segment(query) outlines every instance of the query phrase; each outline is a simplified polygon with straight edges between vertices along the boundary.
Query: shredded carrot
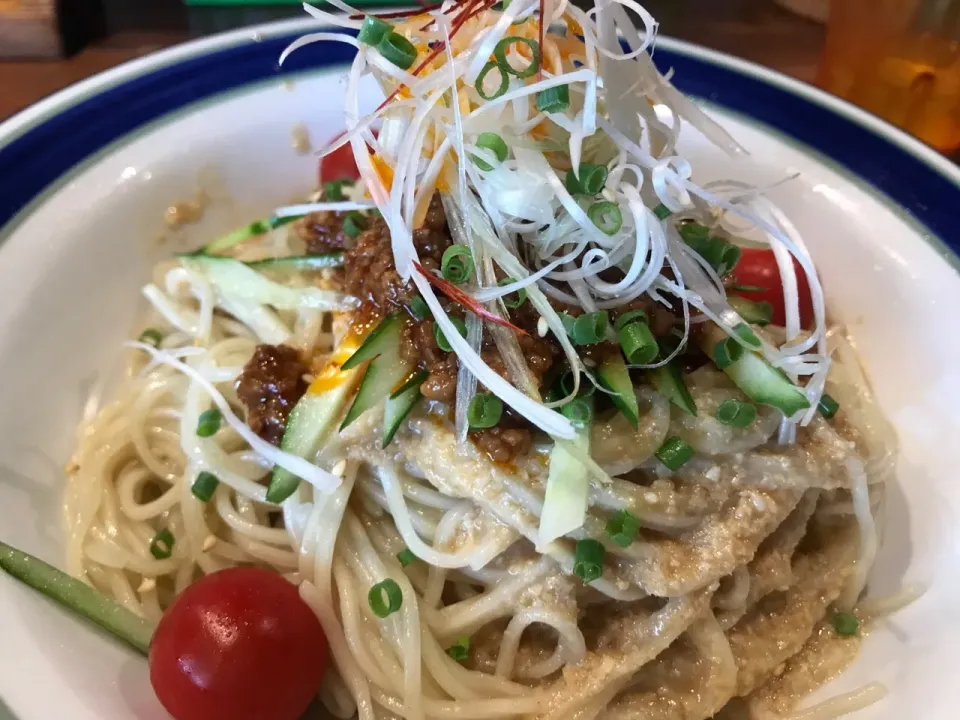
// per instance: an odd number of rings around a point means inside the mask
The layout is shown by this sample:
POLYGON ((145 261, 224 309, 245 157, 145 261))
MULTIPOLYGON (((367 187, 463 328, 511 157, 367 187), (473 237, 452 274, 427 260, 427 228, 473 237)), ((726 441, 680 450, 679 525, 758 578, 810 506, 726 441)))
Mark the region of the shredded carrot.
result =
POLYGON ((561 55, 557 47, 552 38, 546 38, 541 48, 541 60, 542 66, 547 65, 549 60, 549 69, 552 74, 558 75, 563 73, 561 55))
POLYGON ((371 154, 371 160, 375 170, 381 182, 387 191, 391 191, 394 174, 393 168, 382 158, 375 154, 371 154))
POLYGON ((574 19, 568 12, 564 12, 562 18, 570 32, 577 36, 583 37, 584 33, 583 29, 576 19, 574 19))

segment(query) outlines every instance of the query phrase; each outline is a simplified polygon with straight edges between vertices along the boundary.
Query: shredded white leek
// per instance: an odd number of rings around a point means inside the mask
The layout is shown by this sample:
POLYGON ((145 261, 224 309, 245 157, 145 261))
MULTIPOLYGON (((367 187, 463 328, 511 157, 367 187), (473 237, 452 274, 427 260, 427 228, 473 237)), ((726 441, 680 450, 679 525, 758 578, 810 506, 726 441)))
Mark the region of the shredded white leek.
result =
MULTIPOLYGON (((360 47, 347 79, 345 135, 331 143, 326 152, 350 144, 367 198, 352 196, 347 203, 318 203, 281 209, 283 215, 315 210, 343 210, 377 206, 389 230, 395 267, 402 278, 414 282, 458 357, 457 430, 465 436, 465 409, 480 383, 545 433, 571 442, 556 445, 558 457, 568 450, 563 466, 583 465, 583 478, 595 474, 588 453, 576 449, 572 424, 552 408, 576 396, 583 367, 552 302, 571 304, 587 311, 620 309, 644 297, 681 311, 685 342, 693 322, 711 321, 742 343, 733 330, 743 321, 727 302, 723 278, 680 239, 677 222, 690 219, 714 228, 718 217, 736 216, 760 231, 774 252, 783 280, 788 342, 778 348, 762 337, 760 351, 768 362, 802 383, 812 409, 783 422, 779 438, 791 443, 797 423, 810 423, 829 369, 823 293, 812 260, 794 224, 758 189, 723 181, 697 186, 690 162, 675 151, 681 127, 690 125, 731 156, 746 157, 745 150, 658 71, 651 58, 659 26, 637 0, 609 0, 588 13, 561 2, 546 2, 544 22, 574 22, 583 32, 540 47, 541 68, 527 77, 508 76, 502 94, 485 100, 474 85, 500 40, 516 34, 536 43, 536 17, 540 0, 513 0, 502 12, 484 11, 463 26, 455 22, 464 6, 449 2, 423 16, 397 20, 393 27, 424 53, 440 41, 444 47, 421 72, 396 67, 376 50, 332 33, 316 32, 289 45, 281 59, 307 44, 333 38, 360 47), (417 269, 420 258, 412 237, 428 201, 439 187, 455 241, 472 248, 478 274, 464 290, 493 312, 507 313, 502 299, 521 290, 559 343, 575 378, 574 393, 558 402, 544 405, 517 341, 508 330, 487 324, 511 381, 494 372, 480 357, 483 322, 468 314, 468 338, 459 336, 429 282, 417 269), (608 172, 602 191, 592 199, 571 191, 564 182, 569 168, 578 174, 581 161, 606 165, 608 172), (371 73, 390 100, 366 117, 359 114, 359 82, 371 73), (601 200, 615 204, 622 214, 619 226, 605 233, 590 220, 590 205, 601 200), (563 86, 570 90, 568 107, 546 113, 536 107, 539 93, 563 86), (807 335, 800 335, 799 282, 809 284, 815 324, 807 335), (477 142, 483 132, 497 132, 508 150, 503 161, 477 142), (654 211, 660 204, 673 214, 662 221, 654 211), (375 121, 382 125, 376 141, 371 130, 375 121), (606 274, 614 268, 621 272, 611 281, 606 274), (498 276, 512 279, 498 287, 498 276)), ((559 492, 557 483, 548 485, 541 540, 548 543, 582 521, 580 480, 575 493, 559 492)), ((521 68, 530 58, 524 46, 516 44, 507 49, 508 61, 521 68)), ((355 30, 359 23, 307 8, 313 17, 355 30)), ((348 13, 356 12, 341 0, 331 0, 334 7, 348 13)), ((658 367, 674 358, 680 349, 648 367, 658 367)), ((490 93, 497 71, 483 88, 490 93)), ((190 328, 194 318, 180 318, 190 328)))

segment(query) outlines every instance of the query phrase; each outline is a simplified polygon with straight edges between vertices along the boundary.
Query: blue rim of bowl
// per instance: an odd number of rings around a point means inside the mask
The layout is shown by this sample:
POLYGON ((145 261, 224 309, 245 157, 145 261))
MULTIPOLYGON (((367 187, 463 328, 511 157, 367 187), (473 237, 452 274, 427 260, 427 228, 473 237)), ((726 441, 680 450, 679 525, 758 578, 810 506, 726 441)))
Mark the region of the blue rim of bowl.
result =
MULTIPOLYGON (((332 42, 308 46, 291 56, 281 70, 276 63, 282 49, 295 38, 319 26, 308 21, 293 20, 235 31, 188 43, 131 62, 59 92, 0 125, 0 237, 55 182, 97 152, 163 116, 219 94, 272 79, 282 80, 310 70, 329 69, 349 63, 354 51, 350 45, 332 42)), ((960 169, 928 147, 864 111, 812 87, 746 61, 666 37, 659 41, 655 59, 661 69, 674 68, 674 83, 687 94, 754 119, 831 159, 889 198, 926 227, 956 254, 960 254, 960 239, 954 231, 956 208, 960 203, 960 169)))

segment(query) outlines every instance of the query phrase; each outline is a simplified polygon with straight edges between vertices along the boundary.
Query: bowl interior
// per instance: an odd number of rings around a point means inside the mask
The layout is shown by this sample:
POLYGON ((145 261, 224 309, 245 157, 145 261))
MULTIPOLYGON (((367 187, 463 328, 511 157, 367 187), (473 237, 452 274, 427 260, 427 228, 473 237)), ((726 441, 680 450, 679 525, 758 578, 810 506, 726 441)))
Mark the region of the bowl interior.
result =
MULTIPOLYGON (((5 410, 0 419, 0 523, 3 539, 55 563, 61 562, 63 467, 71 455, 76 426, 91 391, 102 391, 123 367, 123 344, 144 308, 139 292, 154 262, 265 214, 278 205, 300 199, 315 186, 316 159, 293 150, 293 126, 303 123, 316 147, 341 129, 343 85, 340 71, 314 72, 291 83, 269 82, 190 107, 114 145, 73 172, 13 227, 0 253, 0 406, 5 410), (211 198, 202 220, 173 236, 163 227, 166 207, 194 197, 199 188, 211 198)), ((799 177, 771 192, 806 240, 820 270, 833 317, 851 328, 881 403, 901 435, 899 484, 889 492, 884 546, 869 585, 874 593, 888 593, 908 581, 927 584, 927 595, 873 632, 856 667, 826 692, 880 680, 891 690, 891 698, 861 717, 898 717, 924 706, 927 717, 950 717, 943 676, 960 658, 960 554, 952 533, 960 513, 960 488, 953 478, 960 461, 958 407, 960 380, 952 368, 960 347, 952 312, 960 303, 960 281, 952 257, 919 226, 862 184, 831 167, 830 162, 748 120, 718 110, 714 112, 760 162, 736 166, 693 133, 683 138, 682 150, 693 162, 697 180, 733 177, 764 185, 796 171, 799 177)), ((1 575, 0 608, 6 634, 0 655, 0 695, 21 719, 68 716, 77 720, 166 717, 149 689, 145 662, 1 575)), ((363 99, 368 108, 378 101, 372 86, 363 99)))

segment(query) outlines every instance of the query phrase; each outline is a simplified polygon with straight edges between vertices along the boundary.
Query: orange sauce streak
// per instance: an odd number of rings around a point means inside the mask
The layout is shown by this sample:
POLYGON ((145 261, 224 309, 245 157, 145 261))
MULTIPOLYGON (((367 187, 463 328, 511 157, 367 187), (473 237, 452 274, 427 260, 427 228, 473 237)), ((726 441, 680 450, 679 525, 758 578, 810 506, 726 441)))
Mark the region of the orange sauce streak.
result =
POLYGON ((307 392, 311 394, 321 394, 338 386, 347 380, 355 370, 342 371, 342 366, 353 354, 361 344, 363 340, 378 323, 380 319, 375 316, 353 324, 336 349, 333 355, 308 388, 307 392))

